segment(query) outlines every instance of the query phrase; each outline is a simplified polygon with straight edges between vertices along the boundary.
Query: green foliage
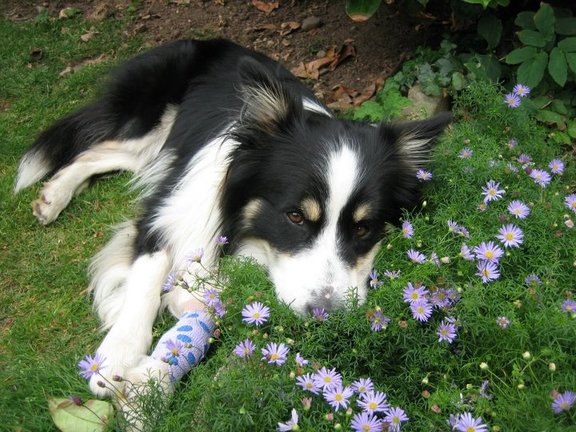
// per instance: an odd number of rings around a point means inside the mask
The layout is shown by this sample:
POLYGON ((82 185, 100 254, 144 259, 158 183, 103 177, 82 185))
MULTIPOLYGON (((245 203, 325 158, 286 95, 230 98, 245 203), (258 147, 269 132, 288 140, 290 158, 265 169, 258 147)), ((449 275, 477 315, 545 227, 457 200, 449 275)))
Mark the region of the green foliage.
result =
POLYGON ((376 96, 375 100, 366 101, 357 109, 352 112, 352 118, 355 120, 366 120, 375 121, 388 120, 400 116, 403 109, 411 105, 411 101, 400 93, 400 85, 396 82, 392 80, 387 80, 383 88, 376 96))

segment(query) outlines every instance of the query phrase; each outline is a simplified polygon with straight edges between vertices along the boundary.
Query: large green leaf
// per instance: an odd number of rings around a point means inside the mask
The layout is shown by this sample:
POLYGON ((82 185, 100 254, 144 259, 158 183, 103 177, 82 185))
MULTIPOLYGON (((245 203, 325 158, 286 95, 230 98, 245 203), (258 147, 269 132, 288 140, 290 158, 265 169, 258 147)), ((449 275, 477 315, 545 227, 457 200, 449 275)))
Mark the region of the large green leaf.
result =
POLYGON ((510 52, 505 58, 506 63, 514 65, 522 63, 534 57, 538 51, 535 47, 528 46, 516 49, 510 52))
POLYGON ((353 21, 358 22, 362 22, 367 20, 373 16, 376 12, 380 6, 382 0, 346 0, 345 6, 345 10, 347 14, 353 21))
POLYGON ((548 54, 544 52, 540 52, 531 59, 526 61, 519 66, 517 74, 517 81, 531 88, 535 88, 542 81, 548 62, 548 54))
POLYGON ((538 31, 548 38, 554 35, 555 29, 555 21, 554 10, 550 5, 545 3, 541 3, 540 9, 535 13, 534 18, 534 22, 538 31))
POLYGON ((106 430, 109 419, 111 419, 114 413, 114 408, 109 402, 98 400, 90 400, 79 406, 69 399, 59 398, 50 398, 48 401, 49 410, 52 418, 55 424, 61 432, 98 432, 106 430))
POLYGON ((515 20, 515 24, 520 27, 524 29, 531 30, 536 30, 536 27, 534 22, 534 18, 535 12, 525 11, 524 12, 520 12, 517 16, 515 20))
POLYGON ((576 37, 568 37, 558 42, 557 46, 563 51, 566 53, 569 52, 576 52, 576 37))
POLYGON ((566 56, 567 63, 570 68, 575 75, 576 73, 576 53, 567 53, 566 56))
POLYGON ((550 53, 548 68, 549 73, 554 80, 560 87, 564 87, 567 79, 568 67, 564 52, 556 46, 550 53))
POLYGON ((560 35, 576 35, 576 17, 566 17, 557 19, 556 24, 556 33, 560 35))
POLYGON ((546 45, 547 41, 544 35, 538 31, 530 30, 523 30, 517 33, 519 40, 525 45, 542 48, 546 45))
POLYGON ((502 24, 501 20, 497 18, 494 15, 490 14, 484 16, 479 20, 477 28, 478 33, 487 41, 489 49, 495 48, 499 43, 501 38, 502 32, 502 24))

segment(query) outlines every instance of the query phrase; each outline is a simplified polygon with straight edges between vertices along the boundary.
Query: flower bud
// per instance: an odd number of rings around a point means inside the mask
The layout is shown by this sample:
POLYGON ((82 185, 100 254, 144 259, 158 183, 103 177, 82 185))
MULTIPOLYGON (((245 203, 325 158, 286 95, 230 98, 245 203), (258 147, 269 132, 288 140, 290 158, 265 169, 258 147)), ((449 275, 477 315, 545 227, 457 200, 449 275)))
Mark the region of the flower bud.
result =
POLYGON ((479 366, 480 366, 480 369, 485 370, 487 370, 489 367, 487 363, 485 362, 481 362, 479 366))

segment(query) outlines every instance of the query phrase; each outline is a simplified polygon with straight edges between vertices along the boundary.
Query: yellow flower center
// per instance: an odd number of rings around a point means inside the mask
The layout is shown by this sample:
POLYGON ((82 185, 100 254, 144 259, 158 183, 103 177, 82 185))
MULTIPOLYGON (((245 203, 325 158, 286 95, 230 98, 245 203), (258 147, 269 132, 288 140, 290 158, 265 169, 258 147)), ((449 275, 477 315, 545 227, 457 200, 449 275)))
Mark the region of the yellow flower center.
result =
POLYGON ((338 402, 343 400, 343 398, 342 394, 336 394, 335 396, 335 400, 338 401, 338 402))
POLYGON ((373 401, 369 403, 368 406, 370 410, 375 410, 377 408, 377 404, 373 401))
POLYGON ((490 259, 494 258, 494 254, 493 251, 489 251, 491 250, 485 252, 485 254, 486 258, 490 259))
POLYGON ((277 360, 279 359, 279 355, 277 353, 273 353, 271 356, 271 360, 277 360))
POLYGON ((507 233, 505 236, 506 239, 510 241, 514 239, 514 237, 512 233, 507 233))

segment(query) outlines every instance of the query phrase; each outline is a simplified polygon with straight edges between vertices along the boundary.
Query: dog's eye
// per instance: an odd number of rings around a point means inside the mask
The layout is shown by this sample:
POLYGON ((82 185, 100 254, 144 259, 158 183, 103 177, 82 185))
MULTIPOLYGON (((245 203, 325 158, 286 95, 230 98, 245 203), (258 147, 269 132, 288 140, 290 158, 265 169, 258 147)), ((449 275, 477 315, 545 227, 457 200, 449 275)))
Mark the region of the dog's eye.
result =
POLYGON ((290 221, 295 224, 300 225, 304 222, 304 217, 301 211, 291 211, 287 213, 287 216, 290 221))
POLYGON ((367 236, 370 231, 369 227, 367 225, 360 223, 359 223, 354 226, 354 235, 358 238, 363 238, 367 236))

